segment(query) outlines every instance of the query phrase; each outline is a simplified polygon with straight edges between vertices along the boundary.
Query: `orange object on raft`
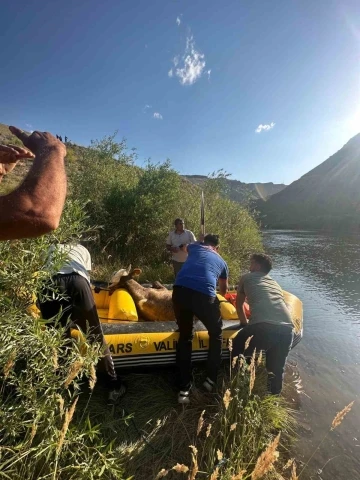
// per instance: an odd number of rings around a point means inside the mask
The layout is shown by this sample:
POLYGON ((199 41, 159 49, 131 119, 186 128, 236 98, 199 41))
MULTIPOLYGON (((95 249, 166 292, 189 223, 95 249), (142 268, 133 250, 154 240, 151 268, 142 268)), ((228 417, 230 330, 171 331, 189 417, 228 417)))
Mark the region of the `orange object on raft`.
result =
MULTIPOLYGON (((236 307, 236 301, 237 293, 235 292, 229 292, 225 294, 224 298, 229 302, 235 307, 236 307)), ((247 302, 245 300, 244 304, 244 308, 246 317, 249 318, 250 316, 250 308, 247 302)))

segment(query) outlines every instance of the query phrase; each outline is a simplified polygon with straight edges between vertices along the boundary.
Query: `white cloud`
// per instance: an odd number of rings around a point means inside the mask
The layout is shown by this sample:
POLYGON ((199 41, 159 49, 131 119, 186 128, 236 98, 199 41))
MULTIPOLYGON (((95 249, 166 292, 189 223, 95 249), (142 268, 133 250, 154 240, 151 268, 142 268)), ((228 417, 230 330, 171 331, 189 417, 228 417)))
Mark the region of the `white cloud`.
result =
POLYGON ((170 78, 173 77, 173 69, 172 68, 168 71, 168 75, 170 78))
POLYGON ((153 115, 154 118, 158 120, 162 120, 163 118, 164 117, 160 114, 161 113, 155 112, 153 115))
POLYGON ((31 124, 25 123, 26 128, 30 131, 31 134, 33 131, 33 126, 31 124))
POLYGON ((146 113, 147 113, 148 110, 152 108, 152 107, 153 106, 146 104, 143 109, 143 112, 146 113))
MULTIPOLYGON (((178 55, 173 58, 173 63, 176 69, 171 69, 168 73, 169 77, 172 77, 174 73, 179 79, 180 83, 183 85, 191 85, 197 81, 202 75, 206 64, 205 59, 205 55, 196 50, 194 38, 191 34, 186 40, 186 45, 184 53, 180 59, 178 55)), ((208 73, 209 76, 209 70, 208 73)))
POLYGON ((274 121, 269 124, 264 124, 266 125, 261 124, 256 128, 255 132, 257 133, 261 133, 261 131, 268 131, 272 129, 275 125, 274 121))
POLYGON ((182 16, 178 16, 176 19, 176 23, 179 27, 181 23, 181 18, 180 17, 182 16))
POLYGON ((210 69, 206 72, 208 76, 208 80, 210 81, 211 71, 211 69, 210 69))

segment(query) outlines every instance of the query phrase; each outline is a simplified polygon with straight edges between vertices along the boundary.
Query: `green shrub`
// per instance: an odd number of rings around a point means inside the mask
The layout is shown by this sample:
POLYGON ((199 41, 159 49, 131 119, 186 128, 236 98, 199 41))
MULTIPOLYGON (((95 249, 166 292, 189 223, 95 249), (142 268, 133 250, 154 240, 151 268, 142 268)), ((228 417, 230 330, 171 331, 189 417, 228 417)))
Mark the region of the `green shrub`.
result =
MULTIPOLYGON (((143 269, 147 279, 158 279, 169 283, 173 278, 169 263, 169 255, 165 249, 165 241, 176 217, 184 217, 187 227, 198 236, 200 228, 200 188, 181 177, 171 166, 169 161, 157 164, 148 162, 142 170, 134 166, 135 153, 128 154, 125 142, 116 143, 113 136, 93 143, 91 147, 83 150, 77 163, 70 168, 71 197, 88 203, 86 207, 90 223, 100 225, 97 240, 90 248, 94 257, 94 264, 99 266, 96 275, 102 276, 130 263, 143 269), (154 278, 155 272, 160 270, 163 278, 154 278)), ((211 176, 204 186, 206 217, 206 231, 220 234, 221 241, 221 253, 229 264, 231 281, 236 282, 241 271, 247 267, 249 253, 262 249, 259 231, 255 220, 248 208, 230 200, 225 197, 223 178, 227 175, 221 171, 211 176)))
POLYGON ((54 241, 64 241, 80 236, 85 229, 85 215, 83 206, 76 201, 69 201, 66 206, 59 229, 52 234, 35 239, 16 241, 0 242, 0 474, 1 478, 16 480, 33 480, 48 479, 59 480, 104 478, 110 480, 123 478, 120 457, 114 459, 111 442, 105 443, 99 434, 99 428, 88 420, 86 410, 79 418, 75 410, 80 391, 80 382, 85 376, 89 377, 91 387, 96 380, 95 367, 101 354, 99 345, 90 345, 88 339, 81 343, 66 340, 63 335, 64 330, 58 326, 54 328, 28 309, 49 274, 43 267, 45 258, 44 254, 54 241), (71 420, 74 415, 78 417, 76 422, 71 420))

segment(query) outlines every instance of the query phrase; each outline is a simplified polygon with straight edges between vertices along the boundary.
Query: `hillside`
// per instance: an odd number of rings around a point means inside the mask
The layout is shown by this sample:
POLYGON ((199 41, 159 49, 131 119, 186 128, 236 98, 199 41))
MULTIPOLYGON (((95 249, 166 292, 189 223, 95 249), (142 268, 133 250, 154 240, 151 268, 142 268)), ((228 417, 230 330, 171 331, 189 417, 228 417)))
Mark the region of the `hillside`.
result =
MULTIPOLYGON (((283 184, 273 184, 272 182, 264 183, 244 183, 238 180, 224 179, 225 184, 226 196, 232 200, 241 203, 250 200, 266 199, 272 195, 278 193, 287 186, 283 184)), ((31 165, 31 161, 20 162, 13 174, 3 181, 0 192, 4 193, 18 185, 31 165)), ((0 124, 0 143, 15 143, 22 144, 8 131, 8 126, 4 124, 0 124)), ((81 152, 85 148, 73 144, 67 143, 67 158, 68 162, 73 160, 79 157, 81 152)), ((196 185, 203 186, 208 177, 201 175, 182 175, 184 179, 196 185)))
MULTIPOLYGON (((283 184, 275 184, 271 182, 265 183, 246 183, 236 180, 228 179, 224 179, 227 196, 232 200, 241 203, 247 200, 252 200, 265 199, 283 190, 287 186, 283 184)), ((204 184, 208 177, 200 175, 184 175, 183 177, 191 182, 200 186, 204 184)))
POLYGON ((359 228, 360 218, 360 133, 347 142, 344 147, 326 160, 280 192, 270 197, 268 201, 258 201, 257 206, 261 213, 261 218, 263 225, 269 228, 324 229, 348 229, 353 230, 359 228))

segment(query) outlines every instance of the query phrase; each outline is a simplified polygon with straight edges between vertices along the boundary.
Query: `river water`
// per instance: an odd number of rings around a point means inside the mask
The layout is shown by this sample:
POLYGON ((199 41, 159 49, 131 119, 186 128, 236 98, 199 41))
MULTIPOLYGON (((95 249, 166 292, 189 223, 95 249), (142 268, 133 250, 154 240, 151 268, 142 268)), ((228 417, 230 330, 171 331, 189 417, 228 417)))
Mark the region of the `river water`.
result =
POLYGON ((290 396, 298 413, 299 425, 299 436, 295 449, 295 457, 301 462, 306 462, 314 454, 308 466, 301 475, 301 479, 331 480, 335 479, 360 480, 360 235, 324 234, 302 231, 269 231, 264 233, 265 250, 273 257, 274 267, 271 275, 285 289, 296 295, 304 302, 304 339, 292 352, 289 358, 290 367, 287 373, 287 381, 291 383, 290 396), (340 426, 330 432, 318 449, 316 449, 328 431, 335 414, 354 400, 352 411, 347 415, 340 426))

